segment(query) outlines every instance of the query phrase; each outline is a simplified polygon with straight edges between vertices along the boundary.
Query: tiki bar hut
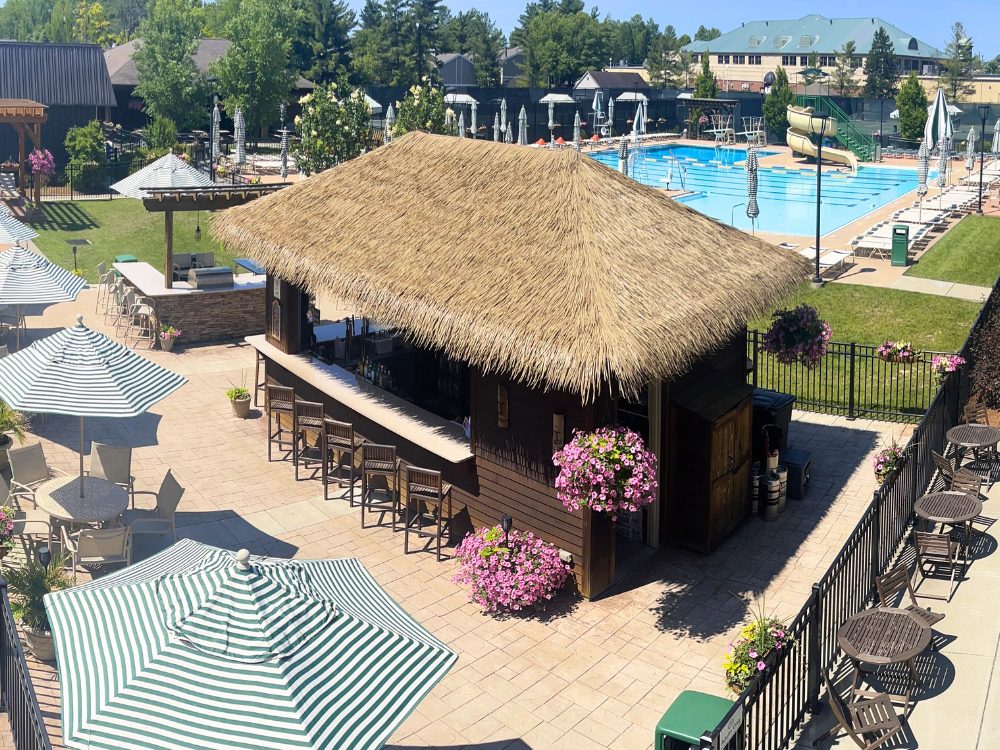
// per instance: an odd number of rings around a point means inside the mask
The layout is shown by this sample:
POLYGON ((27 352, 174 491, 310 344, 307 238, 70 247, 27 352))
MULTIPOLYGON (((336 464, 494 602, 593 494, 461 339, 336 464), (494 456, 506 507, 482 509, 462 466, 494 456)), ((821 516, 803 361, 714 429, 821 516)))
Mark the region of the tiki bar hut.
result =
POLYGON ((374 443, 395 445, 403 462, 439 470, 452 486, 455 543, 466 527, 497 524, 502 515, 560 547, 572 564, 579 591, 590 598, 609 588, 630 553, 677 543, 709 552, 749 514, 751 388, 746 383, 745 322, 768 309, 804 277, 798 258, 712 220, 571 150, 533 149, 486 141, 413 133, 365 155, 216 217, 214 230, 228 247, 261 263, 268 271, 266 335, 246 337, 264 364, 267 382, 293 387, 298 398, 322 402, 328 416, 353 423, 356 432, 374 443), (615 523, 604 513, 566 510, 556 496, 552 455, 577 431, 610 424, 624 424, 640 432, 659 457, 660 498, 637 514, 621 514, 615 523), (319 299, 334 299, 340 314, 316 308, 319 299))

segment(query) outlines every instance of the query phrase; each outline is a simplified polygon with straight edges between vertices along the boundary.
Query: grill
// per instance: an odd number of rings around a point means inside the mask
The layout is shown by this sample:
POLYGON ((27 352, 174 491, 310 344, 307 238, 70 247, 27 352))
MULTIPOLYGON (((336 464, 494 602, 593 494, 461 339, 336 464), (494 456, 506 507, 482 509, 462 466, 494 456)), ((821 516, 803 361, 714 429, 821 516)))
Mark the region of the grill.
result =
POLYGON ((210 267, 206 268, 193 268, 188 271, 187 281, 192 288, 205 290, 210 289, 231 288, 233 285, 233 274, 231 269, 227 267, 210 267))

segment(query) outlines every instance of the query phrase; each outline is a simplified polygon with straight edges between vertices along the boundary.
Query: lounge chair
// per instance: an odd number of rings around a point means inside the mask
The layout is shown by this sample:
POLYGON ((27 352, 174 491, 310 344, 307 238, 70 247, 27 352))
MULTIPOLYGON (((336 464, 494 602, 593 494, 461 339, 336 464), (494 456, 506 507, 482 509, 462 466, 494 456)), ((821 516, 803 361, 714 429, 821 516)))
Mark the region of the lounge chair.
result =
POLYGON ((949 216, 948 212, 938 210, 932 206, 929 205, 924 207, 912 207, 900 210, 893 215, 891 221, 895 223, 925 224, 933 228, 941 228, 948 223, 949 216))
MULTIPOLYGON (((850 246, 854 248, 855 254, 887 258, 892 249, 892 222, 882 222, 850 242, 850 246)), ((918 250, 920 245, 925 244, 924 239, 931 229, 930 225, 922 224, 911 224, 908 251, 918 250)))

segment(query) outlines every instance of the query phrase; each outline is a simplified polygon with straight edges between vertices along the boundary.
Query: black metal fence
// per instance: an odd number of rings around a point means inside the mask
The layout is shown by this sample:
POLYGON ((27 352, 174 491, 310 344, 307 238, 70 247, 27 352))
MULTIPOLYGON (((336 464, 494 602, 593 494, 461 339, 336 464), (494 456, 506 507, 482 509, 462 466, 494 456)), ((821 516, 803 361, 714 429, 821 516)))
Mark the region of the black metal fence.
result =
POLYGON ((761 350, 763 335, 760 331, 748 331, 747 356, 753 365, 747 379, 754 386, 796 395, 796 407, 805 410, 845 416, 849 418, 864 417, 883 420, 916 422, 928 410, 937 390, 937 380, 931 368, 931 361, 936 352, 922 352, 916 361, 911 363, 890 362, 879 357, 876 347, 854 343, 830 342, 828 353, 812 369, 796 364, 781 364, 777 359, 761 350))
MULTIPOLYGON (((795 645, 777 655, 773 667, 762 673, 739 697, 720 724, 701 738, 700 747, 706 750, 787 750, 809 712, 818 709, 822 672, 830 669, 838 662, 836 631, 845 620, 876 601, 875 578, 892 564, 903 547, 913 523, 915 502, 930 486, 936 475, 930 451, 944 451, 947 430, 958 423, 962 405, 968 398, 970 385, 968 376, 961 372, 944 379, 905 446, 901 468, 887 477, 822 579, 814 584, 805 604, 787 628, 795 645)), ((1000 282, 980 312, 960 355, 972 362, 972 343, 1000 297, 1000 282)))
POLYGON ((11 611, 6 582, 0 579, 0 662, 0 685, 2 689, 3 708, 7 714, 16 750, 51 750, 51 746, 38 703, 15 622, 11 611))

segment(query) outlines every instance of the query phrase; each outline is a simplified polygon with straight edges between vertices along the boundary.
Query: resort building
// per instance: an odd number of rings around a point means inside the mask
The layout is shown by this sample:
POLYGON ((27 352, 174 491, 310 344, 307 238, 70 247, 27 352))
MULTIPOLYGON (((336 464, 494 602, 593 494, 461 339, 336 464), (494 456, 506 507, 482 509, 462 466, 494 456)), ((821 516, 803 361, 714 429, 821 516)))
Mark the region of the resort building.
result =
POLYGON ((528 78, 526 72, 526 57, 522 47, 504 47, 499 56, 501 72, 501 86, 508 88, 519 88, 528 86, 528 78))
POLYGON ((827 73, 833 73, 837 56, 848 42, 853 42, 856 51, 857 81, 863 82, 864 55, 870 50, 874 34, 880 27, 886 29, 893 44, 902 75, 912 72, 936 77, 939 63, 945 58, 944 52, 920 40, 896 26, 877 17, 861 18, 829 18, 819 15, 809 15, 795 20, 768 20, 745 22, 739 27, 710 41, 694 41, 682 49, 692 54, 692 63, 699 64, 703 55, 709 55, 709 65, 724 91, 760 91, 765 75, 781 66, 789 73, 790 81, 795 84, 793 73, 808 67, 816 67, 827 73))

